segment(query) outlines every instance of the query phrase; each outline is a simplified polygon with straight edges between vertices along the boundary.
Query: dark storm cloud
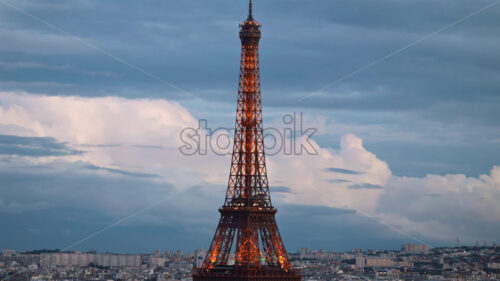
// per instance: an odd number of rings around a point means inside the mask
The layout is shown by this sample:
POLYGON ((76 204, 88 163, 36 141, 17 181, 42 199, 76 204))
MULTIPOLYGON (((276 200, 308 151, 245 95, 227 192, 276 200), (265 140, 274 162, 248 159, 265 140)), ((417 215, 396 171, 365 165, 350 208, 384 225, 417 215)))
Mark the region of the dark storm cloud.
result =
POLYGON ((0 155, 12 155, 41 157, 44 156, 59 156, 80 154, 84 152, 72 149, 65 143, 59 142, 53 138, 47 137, 23 137, 8 135, 0 135, 0 155))
POLYGON ((341 215, 352 214, 356 213, 355 210, 349 209, 336 208, 324 206, 305 205, 293 204, 287 204, 282 207, 283 211, 292 216, 299 215, 304 215, 308 214, 312 216, 334 216, 341 215))
POLYGON ((347 187, 350 189, 383 189, 384 187, 380 185, 376 185, 367 183, 364 183, 362 184, 351 185, 347 187))
POLYGON ((343 179, 328 179, 327 181, 330 183, 346 183, 351 182, 351 181, 343 179))
POLYGON ((92 170, 101 171, 105 171, 111 173, 113 173, 126 176, 144 178, 159 178, 159 176, 157 175, 145 173, 132 172, 118 169, 114 169, 110 168, 100 167, 93 165, 86 165, 85 168, 92 170))
POLYGON ((494 139, 494 134, 499 135, 497 131, 485 128, 480 130, 485 132, 481 133, 469 127, 464 127, 462 131, 464 134, 471 130, 470 138, 466 137, 464 143, 454 141, 450 143, 447 139, 437 137, 438 142, 396 141, 375 142, 369 143, 366 146, 369 151, 378 151, 377 155, 389 163, 392 171, 394 175, 421 177, 430 173, 443 175, 448 174, 462 173, 471 176, 475 176, 487 173, 493 165, 498 165, 499 154, 500 152, 499 144, 489 141, 490 139, 494 139))
POLYGON ((371 218, 365 217, 353 210, 292 204, 285 204, 280 202, 278 206, 277 221, 285 243, 288 250, 294 251, 302 247, 329 249, 336 250, 348 250, 354 248, 362 248, 397 249, 399 245, 412 241, 409 238, 395 232, 386 226, 378 223, 371 218))
POLYGON ((336 173, 338 173, 352 175, 359 175, 364 173, 362 172, 356 171, 347 169, 333 168, 329 168, 325 169, 329 172, 336 173))
MULTIPOLYGON (((95 169, 88 169, 87 163, 70 163, 58 162, 42 166, 20 161, 8 162, 0 161, 0 176, 2 183, 0 206, 0 218, 4 224, 9 226, 0 233, 0 248, 14 248, 20 250, 44 248, 64 248, 168 196, 174 191, 172 185, 145 178, 104 174, 95 169)), ((157 248, 191 250, 209 245, 219 217, 218 209, 225 192, 222 186, 205 185, 188 188, 160 204, 137 215, 71 249, 123 252, 151 252, 157 248)), ((357 247, 370 248, 395 248, 408 240, 369 219, 362 217, 355 210, 285 203, 275 197, 279 211, 277 219, 288 249, 295 252, 300 246, 341 250, 357 247)))
POLYGON ((23 200, 22 204, 30 204, 38 202, 50 202, 53 206, 66 207, 86 207, 104 211, 108 211, 128 209, 149 201, 160 196, 165 196, 173 189, 170 184, 156 181, 149 176, 137 175, 123 171, 116 171, 104 173, 100 173, 103 169, 84 162, 73 162, 57 161, 53 163, 43 164, 35 164, 19 159, 6 162, 2 159, 0 163, 0 177, 2 181, 1 198, 5 203, 23 200))
MULTIPOLYGON (((500 45, 494 30, 486 27, 500 24, 495 7, 402 53, 332 88, 325 90, 326 94, 309 98, 301 102, 293 98, 283 99, 283 93, 288 92, 298 96, 316 90, 344 75, 359 68, 460 18, 489 3, 488 1, 472 1, 461 0, 451 5, 446 1, 397 2, 388 0, 372 1, 320 1, 310 2, 274 0, 255 2, 256 17, 263 22, 262 70, 267 103, 282 106, 303 106, 359 110, 392 110, 427 109, 437 101, 443 101, 449 104, 474 101, 477 106, 484 107, 492 100, 498 100, 496 71, 500 65, 496 51, 500 45)), ((207 90, 215 90, 208 99, 233 102, 225 96, 235 91, 239 57, 238 22, 245 18, 246 8, 244 1, 190 1, 161 2, 145 1, 100 2, 94 1, 65 4, 60 8, 59 1, 39 2, 26 2, 20 7, 82 38, 150 72, 191 92, 204 95, 207 90)), ((61 34, 26 17, 3 9, 2 16, 12 24, 5 27, 6 33, 13 37, 2 46, 5 53, 25 51, 24 62, 39 63, 32 70, 10 71, 3 76, 3 80, 22 82, 40 80, 79 85, 78 90, 87 89, 91 95, 110 94, 136 96, 167 94, 181 97, 176 91, 61 34), (52 67, 66 65, 76 70, 39 69, 40 63, 52 67), (24 44, 24 40, 31 40, 38 29, 42 31, 36 44, 24 44), (56 56, 46 56, 38 53, 44 48, 55 51, 56 56), (28 45, 32 49, 20 50, 16 44, 28 45), (107 73, 112 75, 84 75, 84 70, 88 73, 107 73), (75 52, 67 55, 56 48, 75 52), (153 91, 144 91, 145 87, 153 91)), ((10 60, 3 63, 24 63, 10 60)))
POLYGON ((271 192, 284 193, 291 193, 291 189, 290 187, 282 186, 271 186, 270 189, 271 192))
MULTIPOLYGON (((490 3, 484 0, 478 1, 459 0, 452 5, 447 1, 396 2, 391 0, 363 1, 331 1, 321 0, 312 2, 274 0, 255 2, 255 15, 263 24, 261 59, 264 99, 264 104, 279 107, 318 108, 332 110, 405 112, 444 123, 453 123, 458 117, 462 122, 483 123, 494 126, 499 118, 498 103, 500 61, 497 53, 500 43, 494 27, 499 25, 498 7, 493 7, 419 44, 305 100, 299 98, 408 44, 490 3)), ((238 23, 246 17, 246 1, 185 1, 131 1, 109 2, 95 1, 62 3, 58 1, 24 2, 19 6, 110 53, 190 92, 206 101, 233 102, 237 81, 239 54, 238 23)), ((0 72, 4 89, 18 89, 51 94, 69 94, 98 96, 117 95, 132 97, 158 97, 184 99, 189 97, 50 28, 5 7, 0 12, 6 24, 0 31, 10 36, 0 50, 4 67, 0 72)))
MULTIPOLYGON (((0 217, 8 227, 0 235, 0 248, 8 248, 12 247, 20 249, 39 248, 63 248, 83 238, 172 194, 174 188, 168 183, 147 178, 113 173, 100 173, 98 169, 90 169, 87 163, 72 163, 60 161, 43 165, 36 165, 18 160, 7 163, 0 161, 0 176, 2 183, 0 206, 0 217), (28 231, 35 228, 36 232, 28 231)), ((206 204, 195 197, 190 200, 199 207, 193 210, 189 205, 182 206, 177 200, 168 200, 153 209, 135 216, 117 227, 120 233, 125 226, 132 234, 123 239, 116 239, 117 235, 112 231, 95 239, 79 246, 79 248, 88 249, 96 248, 108 251, 104 245, 110 245, 110 249, 119 251, 124 250, 138 251, 155 245, 142 242, 133 247, 127 247, 122 243, 138 240, 145 241, 149 239, 136 239, 140 229, 144 229, 142 237, 151 229, 165 231, 165 235, 178 243, 182 236, 190 237, 189 227, 203 214, 206 204), (183 215, 182 219, 177 215, 180 211, 183 215)), ((185 196, 181 193, 174 198, 185 200, 185 196)), ((168 245, 174 248, 175 244, 168 245)), ((212 214, 216 215, 216 209, 212 214)), ((210 216, 204 216, 214 220, 210 216)))

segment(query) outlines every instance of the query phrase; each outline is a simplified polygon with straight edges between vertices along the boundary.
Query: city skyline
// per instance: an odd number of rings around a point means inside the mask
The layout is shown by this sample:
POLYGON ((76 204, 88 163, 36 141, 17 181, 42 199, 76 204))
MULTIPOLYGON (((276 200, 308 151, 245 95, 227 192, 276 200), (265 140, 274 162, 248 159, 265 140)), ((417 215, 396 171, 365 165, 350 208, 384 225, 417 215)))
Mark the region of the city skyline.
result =
MULTIPOLYGON (((432 249, 420 244, 406 244, 401 246, 401 250, 369 250, 353 249, 347 252, 337 252, 303 248, 298 253, 290 253, 290 260, 296 268, 300 268, 304 280, 407 280, 434 280, 438 279, 453 280, 497 280, 500 272, 499 247, 495 246, 456 247, 432 249)), ((208 250, 198 249, 192 253, 168 250, 164 252, 157 250, 152 253, 127 255, 107 253, 96 253, 39 251, 20 253, 10 250, 2 250, 0 256, 0 276, 6 280, 41 280, 78 279, 107 280, 111 279, 126 280, 190 280, 193 269, 201 266, 208 250)), ((235 256, 230 254, 230 260, 234 261, 235 256)))
MULTIPOLYGON (((493 1, 465 1, 451 7, 443 1, 426 1, 411 4, 380 0, 370 3, 355 1, 319 1, 313 5, 296 1, 257 1, 255 5, 264 28, 261 57, 264 125, 282 133, 284 147, 266 160, 271 175, 269 186, 283 238, 289 252, 304 247, 342 250, 398 248, 402 243, 421 243, 432 247, 495 242, 500 232, 500 148, 498 62, 496 51, 500 45, 494 26, 499 22, 500 5, 493 1), (304 153, 288 150, 288 139, 292 146, 313 148, 304 153), (435 11, 450 9, 445 15, 435 11)), ((6 39, 0 51, 0 218, 7 227, 0 235, 0 248, 90 250, 130 253, 149 252, 158 248, 175 248, 189 251, 209 245, 218 216, 216 212, 226 191, 229 156, 215 150, 191 155, 182 152, 182 131, 188 128, 206 138, 214 128, 224 128, 211 135, 211 140, 232 130, 236 95, 239 51, 238 24, 246 14, 246 1, 190 1, 101 3, 93 0, 70 3, 25 1, 21 3, 0 1, 1 33, 6 39)))

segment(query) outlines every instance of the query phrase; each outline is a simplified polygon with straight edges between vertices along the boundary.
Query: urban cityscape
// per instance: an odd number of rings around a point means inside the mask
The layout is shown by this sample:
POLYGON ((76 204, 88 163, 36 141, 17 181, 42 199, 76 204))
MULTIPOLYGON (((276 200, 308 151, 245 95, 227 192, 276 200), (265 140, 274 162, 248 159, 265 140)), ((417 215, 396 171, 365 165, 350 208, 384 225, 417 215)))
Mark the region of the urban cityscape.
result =
MULTIPOLYGON (((369 250, 355 249, 345 252, 318 250, 303 248, 298 252, 289 254, 294 267, 300 269, 304 280, 310 281, 333 280, 462 280, 500 280, 500 247, 492 245, 432 248, 419 244, 405 244, 398 250, 369 250)), ((3 250, 0 262, 0 279, 5 280, 61 281, 68 280, 86 281, 97 280, 132 280, 171 281, 176 280, 187 281, 192 280, 193 269, 201 266, 207 250, 199 249, 192 253, 170 250, 163 252, 158 250, 150 254, 121 254, 86 252, 60 252, 56 250, 45 250, 18 252, 11 250, 3 250)), ((234 254, 230 259, 234 265, 234 254)))

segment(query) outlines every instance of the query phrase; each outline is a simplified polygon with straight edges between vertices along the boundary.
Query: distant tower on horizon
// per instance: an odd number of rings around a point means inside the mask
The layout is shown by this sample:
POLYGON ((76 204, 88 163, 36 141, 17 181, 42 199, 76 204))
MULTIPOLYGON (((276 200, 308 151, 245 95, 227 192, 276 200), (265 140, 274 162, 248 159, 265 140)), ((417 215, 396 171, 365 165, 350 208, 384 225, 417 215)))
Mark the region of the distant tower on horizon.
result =
POLYGON ((242 47, 239 87, 236 118, 236 123, 232 161, 227 191, 224 204, 219 210, 221 217, 209 250, 201 267, 196 269, 193 274, 193 281, 214 281, 218 280, 235 281, 251 280, 258 281, 300 281, 302 277, 298 271, 292 267, 280 235, 275 218, 276 211, 271 202, 265 160, 261 102, 259 64, 258 48, 261 35, 260 24, 253 19, 252 8, 252 1, 250 0, 248 18, 240 26, 240 36, 242 47), (230 262, 230 255, 234 247, 234 263, 230 262), (237 244, 232 247, 235 239, 237 244))

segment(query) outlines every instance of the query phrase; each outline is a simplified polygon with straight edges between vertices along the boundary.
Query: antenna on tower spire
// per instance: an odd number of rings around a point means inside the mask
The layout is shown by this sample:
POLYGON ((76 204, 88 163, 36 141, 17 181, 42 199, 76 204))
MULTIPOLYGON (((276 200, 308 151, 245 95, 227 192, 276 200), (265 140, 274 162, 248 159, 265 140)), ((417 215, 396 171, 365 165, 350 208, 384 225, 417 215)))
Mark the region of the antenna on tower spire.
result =
POLYGON ((253 19, 252 10, 252 5, 253 7, 252 2, 252 0, 250 0, 249 3, 249 17, 247 18, 252 19, 253 19))

